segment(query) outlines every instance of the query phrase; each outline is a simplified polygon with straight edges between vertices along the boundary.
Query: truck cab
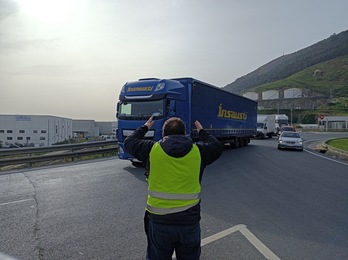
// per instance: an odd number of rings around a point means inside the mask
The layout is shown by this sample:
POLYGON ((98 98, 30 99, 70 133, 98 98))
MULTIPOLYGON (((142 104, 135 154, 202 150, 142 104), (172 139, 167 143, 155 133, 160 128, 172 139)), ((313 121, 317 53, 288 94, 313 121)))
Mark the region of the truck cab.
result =
MULTIPOLYGON (((128 159, 132 161, 136 159, 125 152, 123 143, 125 138, 131 134, 134 130, 144 124, 152 115, 154 119, 154 125, 146 134, 145 139, 154 140, 159 140, 162 136, 162 127, 166 119, 173 116, 180 116, 189 108, 185 104, 186 90, 180 82, 171 80, 162 80, 154 78, 148 79, 141 79, 138 81, 126 83, 123 87, 119 96, 119 101, 117 104, 117 111, 116 115, 118 122, 118 127, 116 132, 119 148, 118 155, 120 159, 128 159)), ((187 123, 186 127, 189 127, 187 123)))
POLYGON ((276 114, 275 120, 276 126, 276 133, 279 137, 279 132, 282 126, 284 126, 288 125, 289 121, 289 119, 287 115, 283 114, 276 114))
POLYGON ((262 139, 266 137, 271 138, 276 134, 276 129, 275 116, 274 114, 266 115, 262 115, 258 114, 257 117, 257 133, 256 137, 262 139))

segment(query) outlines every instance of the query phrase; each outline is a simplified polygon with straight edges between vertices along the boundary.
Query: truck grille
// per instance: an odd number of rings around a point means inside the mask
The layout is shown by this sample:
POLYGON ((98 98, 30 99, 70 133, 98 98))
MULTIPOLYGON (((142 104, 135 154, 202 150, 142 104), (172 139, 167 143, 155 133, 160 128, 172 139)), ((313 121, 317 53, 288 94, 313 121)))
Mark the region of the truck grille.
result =
MULTIPOLYGON (((143 140, 154 140, 154 137, 144 137, 143 140)), ((123 135, 122 137, 122 141, 124 141, 125 140, 127 136, 123 135)))

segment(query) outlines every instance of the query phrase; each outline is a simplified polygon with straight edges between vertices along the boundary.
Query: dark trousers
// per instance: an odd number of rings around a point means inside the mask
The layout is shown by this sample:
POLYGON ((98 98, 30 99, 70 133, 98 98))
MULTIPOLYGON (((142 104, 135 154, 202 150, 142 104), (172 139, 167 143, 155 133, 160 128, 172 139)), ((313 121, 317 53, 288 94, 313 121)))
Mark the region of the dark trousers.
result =
POLYGON ((146 259, 151 260, 171 260, 175 250, 176 258, 178 260, 198 260, 200 256, 201 250, 200 242, 201 243, 200 225, 199 223, 192 225, 172 225, 160 224, 153 221, 147 218, 147 223, 145 223, 145 228, 147 236, 148 245, 146 259))

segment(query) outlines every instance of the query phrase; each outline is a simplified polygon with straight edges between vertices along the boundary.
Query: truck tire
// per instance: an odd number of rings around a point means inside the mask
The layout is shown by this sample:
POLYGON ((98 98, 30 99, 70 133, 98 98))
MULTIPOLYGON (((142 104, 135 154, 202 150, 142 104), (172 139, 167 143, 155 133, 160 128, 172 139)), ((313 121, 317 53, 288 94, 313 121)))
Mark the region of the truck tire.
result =
POLYGON ((247 146, 249 144, 250 140, 248 137, 244 137, 244 146, 247 146))
POLYGON ((241 147, 243 147, 247 145, 247 141, 245 137, 242 137, 240 138, 241 142, 241 147))
POLYGON ((235 148, 239 148, 241 145, 241 143, 240 138, 236 137, 235 142, 235 148))

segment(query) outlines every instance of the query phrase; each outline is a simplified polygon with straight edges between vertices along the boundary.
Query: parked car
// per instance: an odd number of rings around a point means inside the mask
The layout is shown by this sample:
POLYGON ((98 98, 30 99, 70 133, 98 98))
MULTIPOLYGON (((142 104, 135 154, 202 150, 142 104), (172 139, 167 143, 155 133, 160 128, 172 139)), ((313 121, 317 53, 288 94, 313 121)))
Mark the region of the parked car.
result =
POLYGON ((303 151, 303 141, 299 133, 295 131, 283 131, 280 135, 278 139, 278 149, 296 149, 302 151, 303 151))

